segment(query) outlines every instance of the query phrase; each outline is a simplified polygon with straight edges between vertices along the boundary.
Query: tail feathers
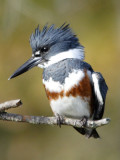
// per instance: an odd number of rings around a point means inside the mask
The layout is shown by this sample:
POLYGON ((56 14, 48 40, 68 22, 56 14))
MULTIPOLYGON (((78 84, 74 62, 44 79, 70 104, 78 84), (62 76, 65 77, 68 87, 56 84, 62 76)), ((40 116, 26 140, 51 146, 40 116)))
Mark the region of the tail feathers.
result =
POLYGON ((90 130, 92 129, 87 129, 74 127, 75 131, 76 130, 83 135, 84 135, 88 138, 92 138, 90 137, 96 138, 100 138, 100 137, 96 130, 94 129, 90 130))

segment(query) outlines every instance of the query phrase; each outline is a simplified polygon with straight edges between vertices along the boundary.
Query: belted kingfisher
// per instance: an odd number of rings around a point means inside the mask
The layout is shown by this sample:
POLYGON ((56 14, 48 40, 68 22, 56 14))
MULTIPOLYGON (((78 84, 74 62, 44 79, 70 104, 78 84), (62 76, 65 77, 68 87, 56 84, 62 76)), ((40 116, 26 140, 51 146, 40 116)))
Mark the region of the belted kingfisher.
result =
MULTIPOLYGON (((26 62, 18 69, 14 73, 9 79, 17 76, 27 71, 36 66, 43 68, 43 82, 50 105, 55 116, 59 117, 62 116, 76 119, 87 118, 94 120, 98 120, 102 118, 104 110, 106 95, 108 88, 105 81, 103 77, 100 72, 95 72, 90 65, 84 61, 84 47, 80 43, 77 37, 73 32, 69 25, 64 23, 63 25, 57 28, 52 24, 49 28, 46 24, 41 31, 38 26, 35 30, 35 33, 32 33, 30 40, 30 44, 32 48, 32 57, 26 62)), ((95 129, 74 128, 79 132, 89 138, 92 137, 99 138, 99 135, 95 129)))

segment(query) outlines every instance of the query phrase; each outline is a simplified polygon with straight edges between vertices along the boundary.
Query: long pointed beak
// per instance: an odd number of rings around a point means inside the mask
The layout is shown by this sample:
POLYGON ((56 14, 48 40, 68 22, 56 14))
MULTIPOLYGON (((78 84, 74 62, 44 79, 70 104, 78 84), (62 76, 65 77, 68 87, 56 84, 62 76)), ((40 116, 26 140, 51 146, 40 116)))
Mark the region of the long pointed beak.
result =
POLYGON ((31 58, 27 61, 13 73, 8 80, 9 80, 22 74, 25 72, 26 72, 39 64, 42 60, 42 58, 40 57, 33 57, 31 58))

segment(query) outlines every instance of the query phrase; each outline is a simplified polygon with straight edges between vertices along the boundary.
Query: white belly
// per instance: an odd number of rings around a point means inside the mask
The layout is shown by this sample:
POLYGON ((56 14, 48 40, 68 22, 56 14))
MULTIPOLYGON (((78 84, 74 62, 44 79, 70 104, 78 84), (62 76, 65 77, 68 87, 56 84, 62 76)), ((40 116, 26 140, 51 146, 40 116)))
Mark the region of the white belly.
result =
POLYGON ((89 105, 88 101, 89 103, 89 98, 84 99, 84 100, 80 97, 79 96, 75 97, 69 96, 71 97, 66 97, 65 95, 65 97, 57 99, 58 100, 52 100, 50 103, 52 109, 55 115, 56 113, 62 116, 70 117, 75 118, 82 118, 84 116, 88 117, 89 119, 90 115, 90 109, 89 105))

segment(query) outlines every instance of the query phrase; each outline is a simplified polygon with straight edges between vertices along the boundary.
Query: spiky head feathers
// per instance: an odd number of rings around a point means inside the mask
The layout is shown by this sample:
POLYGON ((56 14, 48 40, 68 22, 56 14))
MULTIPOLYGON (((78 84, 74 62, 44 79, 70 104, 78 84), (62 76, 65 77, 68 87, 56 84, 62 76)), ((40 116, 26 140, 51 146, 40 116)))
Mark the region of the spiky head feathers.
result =
POLYGON ((39 26, 35 29, 35 33, 31 35, 30 40, 30 44, 32 48, 33 52, 35 52, 39 50, 40 48, 48 46, 47 47, 55 46, 54 47, 54 51, 57 52, 58 50, 63 51, 70 49, 75 49, 73 48, 79 47, 81 46, 78 39, 69 26, 69 24, 64 24, 58 28, 55 28, 54 24, 49 27, 46 24, 41 31, 40 29, 39 31, 39 26), (58 44, 57 45, 57 46, 54 45, 58 44))

